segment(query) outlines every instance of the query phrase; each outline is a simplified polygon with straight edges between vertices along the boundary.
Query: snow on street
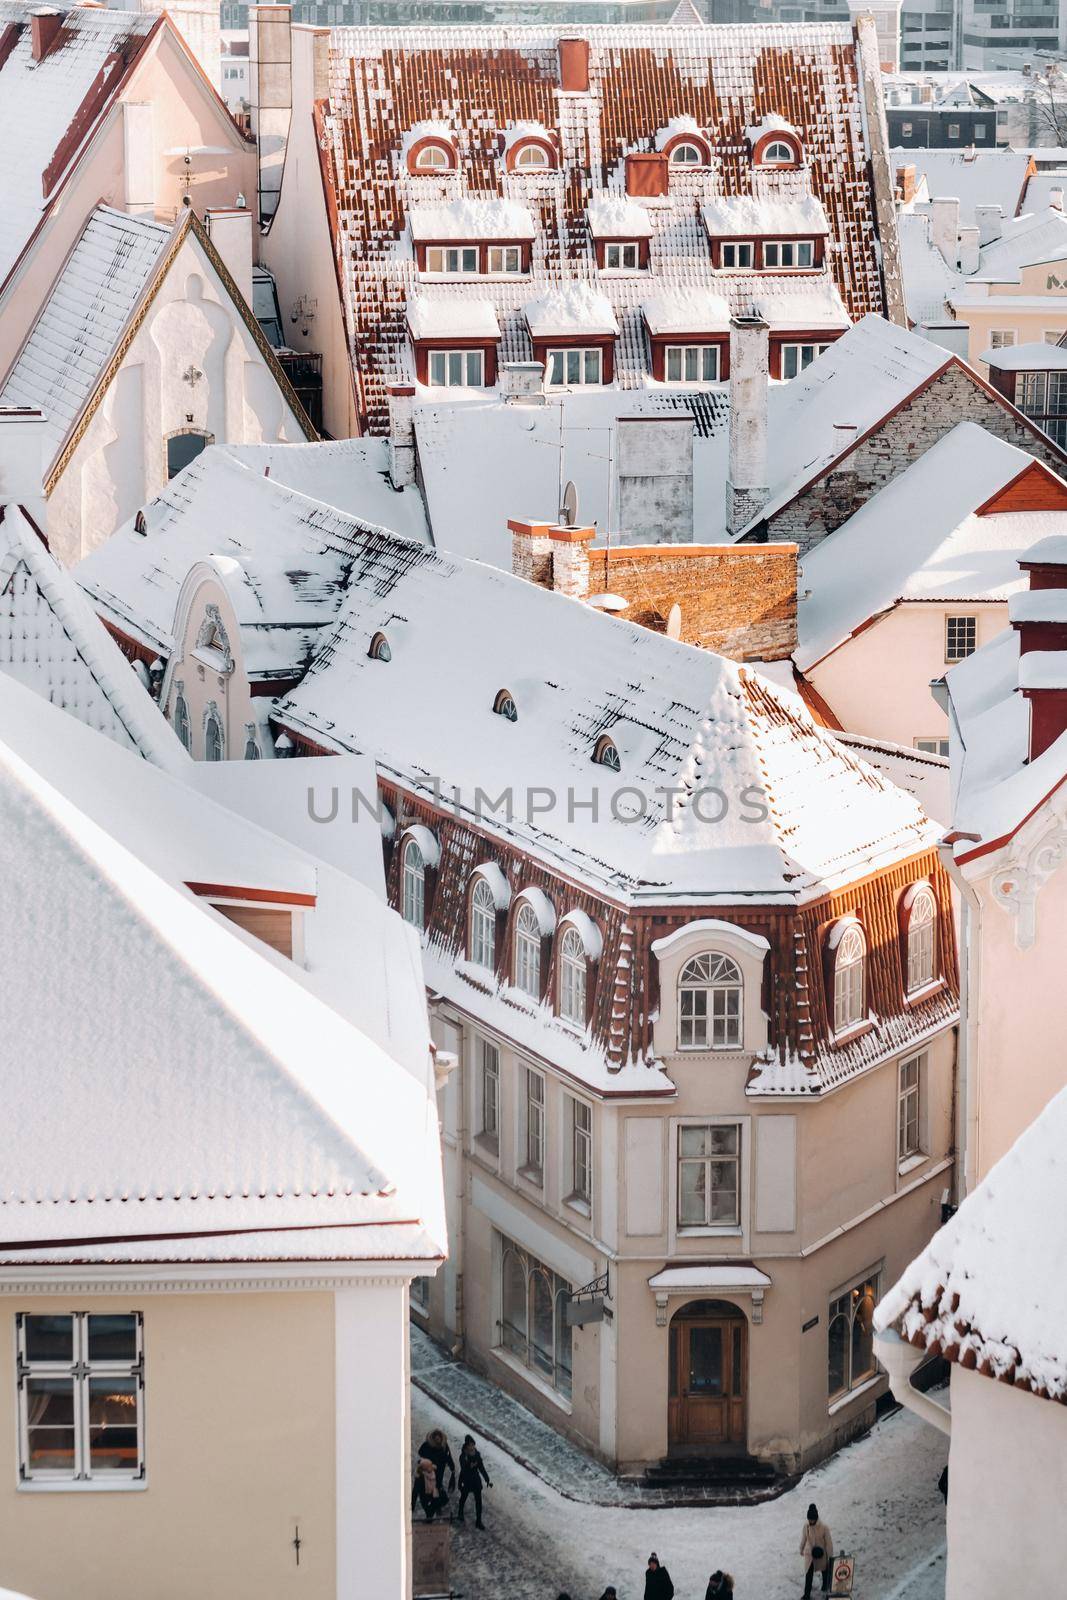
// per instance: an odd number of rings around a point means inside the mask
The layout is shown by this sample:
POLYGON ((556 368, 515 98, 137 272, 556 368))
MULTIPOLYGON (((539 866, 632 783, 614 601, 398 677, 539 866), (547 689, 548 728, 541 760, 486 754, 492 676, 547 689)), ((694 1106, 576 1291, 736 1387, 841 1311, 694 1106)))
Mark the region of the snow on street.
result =
MULTIPOLYGON (((565 1498, 499 1449, 479 1441, 494 1488, 485 1491, 485 1531, 474 1528, 472 1501, 464 1525, 453 1525, 452 1587, 467 1600, 554 1600, 563 1589, 575 1600, 598 1600, 607 1584, 616 1584, 619 1600, 640 1600, 648 1553, 655 1548, 674 1580, 678 1600, 702 1600, 709 1575, 719 1565, 734 1574, 737 1600, 801 1600, 804 1578, 797 1551, 806 1507, 813 1498, 831 1528, 836 1548, 857 1555, 855 1600, 944 1600, 944 1510, 936 1482, 947 1457, 947 1440, 908 1412, 896 1412, 860 1441, 806 1475, 796 1488, 776 1500, 758 1506, 670 1509, 629 1509, 580 1503, 565 1498)), ((412 1400, 414 1448, 433 1426, 443 1427, 456 1454, 467 1428, 416 1388, 412 1400)))

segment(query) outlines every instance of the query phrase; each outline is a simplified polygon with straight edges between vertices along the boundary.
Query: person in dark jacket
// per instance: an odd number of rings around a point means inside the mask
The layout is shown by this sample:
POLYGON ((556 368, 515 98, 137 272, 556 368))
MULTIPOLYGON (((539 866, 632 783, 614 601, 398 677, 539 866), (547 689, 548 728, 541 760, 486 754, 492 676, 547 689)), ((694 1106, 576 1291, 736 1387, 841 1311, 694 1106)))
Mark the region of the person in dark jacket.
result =
POLYGON ((456 1477, 455 1463, 445 1435, 441 1429, 433 1429, 418 1450, 418 1458, 432 1461, 437 1473, 437 1510, 444 1511, 447 1507, 449 1494, 455 1489, 456 1477), (446 1471, 450 1476, 446 1484, 446 1471))
POLYGON ((614 1585, 608 1585, 605 1589, 603 1594, 599 1600, 617 1600, 617 1592, 614 1585))
POLYGON ((464 1439, 459 1458, 459 1497, 457 1519, 464 1522, 464 1508, 469 1495, 473 1495, 476 1515, 476 1527, 480 1529, 484 1526, 482 1518, 482 1480, 488 1487, 492 1485, 473 1437, 468 1434, 464 1439))
POLYGON ((645 1576, 644 1600, 673 1600, 675 1589, 667 1569, 660 1564, 657 1554, 653 1551, 650 1555, 645 1576))
POLYGON ((415 1511, 416 1505, 421 1505, 427 1522, 433 1521, 438 1509, 438 1480, 437 1471, 434 1462, 420 1452, 414 1478, 411 1501, 411 1511, 415 1511))
POLYGON ((710 1577, 705 1596, 705 1600, 732 1600, 734 1592, 734 1581, 731 1575, 725 1573, 721 1570, 717 1570, 710 1577))

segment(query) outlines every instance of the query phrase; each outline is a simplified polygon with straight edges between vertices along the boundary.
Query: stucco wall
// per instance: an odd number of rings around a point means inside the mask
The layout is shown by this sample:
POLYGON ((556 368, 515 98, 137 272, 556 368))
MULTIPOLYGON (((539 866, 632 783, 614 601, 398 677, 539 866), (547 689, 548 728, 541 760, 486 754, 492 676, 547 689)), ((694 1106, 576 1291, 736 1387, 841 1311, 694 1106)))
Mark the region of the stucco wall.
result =
POLYGON ((846 730, 913 747, 917 738, 948 738, 948 719, 931 694, 930 683, 945 674, 946 616, 971 614, 977 618, 977 644, 980 649, 1008 625, 1007 602, 930 602, 902 603, 834 651, 805 674, 846 730))
POLYGON ((1040 1597, 1063 1594, 1067 1569, 1067 1523, 1062 1512, 1067 1500, 1067 1408, 956 1366, 951 1371, 952 1424, 947 1515, 948 1554, 946 1600, 974 1600, 978 1597, 1019 1593, 1040 1597))
POLYGON ((1015 343, 1042 343, 1046 332, 1061 335, 1067 328, 1067 274, 1062 263, 1053 261, 1023 269, 1018 283, 990 284, 987 293, 996 303, 987 309, 981 299, 959 302, 956 313, 968 324, 967 359, 985 378, 989 371, 980 358, 991 348, 992 330, 1013 330, 1016 335, 1015 343))
POLYGON ((0 1299, 0 1506, 0 1581, 41 1600, 230 1600, 253 1594, 263 1600, 333 1600, 336 1590, 334 1379, 334 1296, 328 1293, 140 1294, 133 1290, 119 1299, 65 1294, 0 1299), (63 1310, 140 1310, 144 1314, 146 1489, 91 1492, 19 1491, 16 1474, 15 1315, 18 1311, 53 1313, 63 1310), (302 1543, 298 1570, 291 1542, 298 1522, 302 1543))
MULTIPOLYGON (((254 726, 254 710, 242 653, 242 638, 232 603, 214 568, 202 563, 190 571, 179 598, 176 619, 175 650, 170 660, 161 690, 161 705, 168 721, 174 726, 176 701, 180 692, 187 707, 190 735, 189 750, 195 760, 205 758, 205 726, 209 707, 215 708, 221 721, 224 735, 224 759, 243 759, 250 727, 254 726), (230 648, 233 665, 231 673, 221 672, 194 656, 199 635, 206 624, 210 625, 209 608, 214 606, 230 648)), ((256 736, 263 756, 270 757, 273 753, 261 734, 256 736)))

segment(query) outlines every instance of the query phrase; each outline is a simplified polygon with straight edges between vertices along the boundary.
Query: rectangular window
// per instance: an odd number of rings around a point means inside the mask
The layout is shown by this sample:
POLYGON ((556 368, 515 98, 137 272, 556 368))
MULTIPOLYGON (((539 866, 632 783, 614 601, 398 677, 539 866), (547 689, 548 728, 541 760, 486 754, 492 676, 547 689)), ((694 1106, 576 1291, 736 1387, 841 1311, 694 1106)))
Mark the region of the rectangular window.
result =
POLYGON ((1042 339, 1046 345, 1057 346, 1063 336, 1063 330, 1043 330, 1042 339))
POLYGON ((543 1076, 532 1069, 526 1069, 525 1080, 525 1160, 524 1173, 538 1182, 542 1181, 545 1150, 545 1085, 543 1076))
POLYGON ((521 248, 517 246, 509 246, 501 247, 491 246, 488 251, 488 271, 492 274, 519 274, 522 270, 522 255, 521 248))
POLYGON ((812 362, 828 348, 827 343, 806 343, 802 344, 783 344, 781 351, 781 375, 783 379, 792 379, 808 368, 812 362))
POLYGON ((665 353, 665 381, 672 383, 709 383, 719 381, 719 348, 714 345, 691 345, 687 346, 667 346, 665 353))
POLYGON ((740 1125, 723 1123, 706 1126, 682 1125, 678 1131, 678 1227, 740 1226, 740 1125))
POLYGON ((455 275, 465 274, 470 275, 479 273, 479 252, 477 246, 453 247, 440 247, 435 246, 426 248, 426 272, 455 275))
POLYGON ((19 1313, 17 1319, 19 1438, 19 1479, 36 1482, 135 1482, 144 1478, 142 1314, 86 1313, 36 1315, 19 1313))
POLYGON ((602 381, 603 352, 598 348, 549 349, 547 367, 549 387, 566 387, 600 385, 602 381))
POLYGON ((898 1108, 898 1161, 902 1163, 921 1154, 920 1125, 920 1107, 921 1084, 925 1058, 917 1057, 900 1064, 899 1073, 898 1108))
POLYGON ((754 247, 752 242, 723 242, 721 246, 721 264, 724 269, 741 270, 752 270, 754 254, 754 247))
POLYGON ((873 1313, 879 1298, 879 1276, 873 1275, 856 1283, 841 1295, 830 1302, 828 1316, 828 1397, 832 1401, 842 1398, 872 1377, 877 1370, 873 1342, 873 1313))
POLYGON ((986 137, 986 124, 976 122, 973 126, 973 138, 976 140, 986 137))
POLYGON ((587 1207, 591 1204, 592 1174, 592 1109, 587 1103, 571 1098, 569 1102, 571 1146, 570 1200, 581 1202, 587 1207))
POLYGON ((808 241, 792 241, 766 242, 763 247, 763 260, 765 268, 793 269, 813 267, 814 249, 813 241, 808 241))
POLYGON ((500 1082, 500 1071, 499 1052, 496 1046, 482 1038, 479 1042, 480 1090, 480 1135, 495 1145, 499 1138, 500 1082))
POLYGON ((568 1399, 572 1391, 572 1330, 566 1319, 566 1308, 571 1296, 570 1285, 527 1251, 502 1235, 498 1235, 501 1266, 501 1303, 500 1342, 501 1346, 568 1399))
POLYGON ((950 753, 950 742, 948 738, 935 737, 927 738, 915 738, 914 745, 917 751, 948 758, 950 753))
POLYGON ((1016 334, 1014 330, 1003 329, 991 330, 990 337, 990 347, 994 349, 1007 348, 1014 346, 1016 342, 1016 334))
POLYGON ((428 364, 429 381, 432 386, 465 387, 484 387, 484 352, 480 350, 460 350, 456 351, 430 351, 428 364))
POLYGON ((960 136, 960 123, 950 122, 947 125, 947 137, 950 139, 958 139, 960 136))
POLYGON ((975 616, 955 616, 951 615, 946 617, 946 662, 958 662, 974 653, 976 648, 976 624, 977 620, 975 616))
POLYGON ((907 138, 913 137, 914 129, 912 122, 903 122, 901 125, 901 136, 907 138))
POLYGON ((639 265, 639 251, 637 243, 605 243, 604 248, 604 267, 608 270, 637 270, 639 265))

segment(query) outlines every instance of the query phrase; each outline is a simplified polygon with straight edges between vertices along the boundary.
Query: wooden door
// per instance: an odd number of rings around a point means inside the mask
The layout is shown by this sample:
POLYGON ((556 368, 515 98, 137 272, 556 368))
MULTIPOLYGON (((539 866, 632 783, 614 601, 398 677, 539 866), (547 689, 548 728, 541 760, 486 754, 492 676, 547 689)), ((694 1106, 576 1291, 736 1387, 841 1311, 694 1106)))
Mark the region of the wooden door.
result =
POLYGON ((669 1413, 669 1448, 682 1453, 688 1449, 742 1449, 746 1443, 747 1325, 742 1318, 703 1318, 690 1320, 676 1319, 671 1328, 671 1359, 669 1413))

